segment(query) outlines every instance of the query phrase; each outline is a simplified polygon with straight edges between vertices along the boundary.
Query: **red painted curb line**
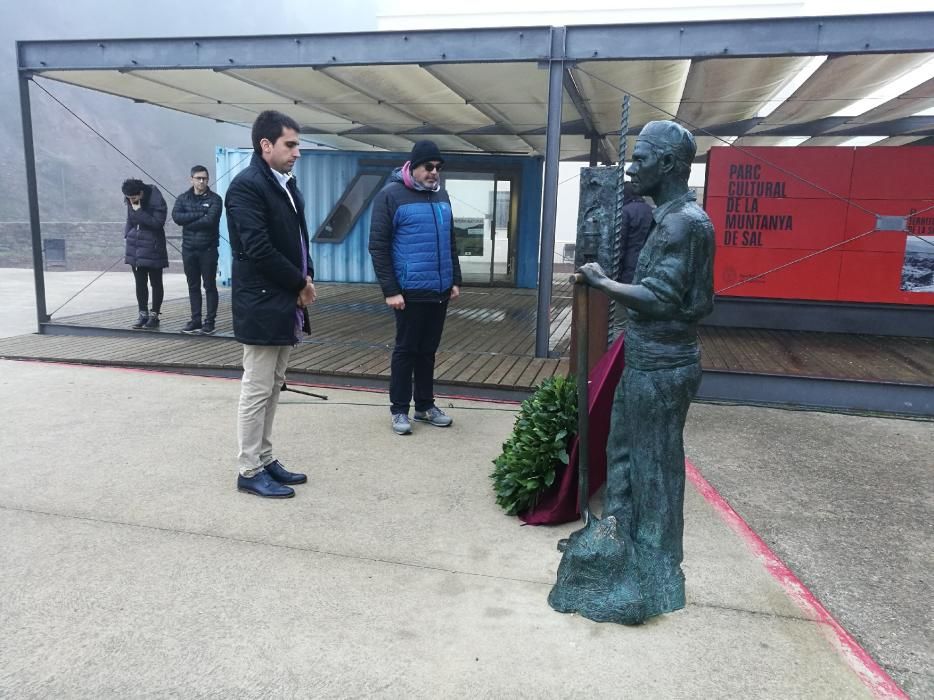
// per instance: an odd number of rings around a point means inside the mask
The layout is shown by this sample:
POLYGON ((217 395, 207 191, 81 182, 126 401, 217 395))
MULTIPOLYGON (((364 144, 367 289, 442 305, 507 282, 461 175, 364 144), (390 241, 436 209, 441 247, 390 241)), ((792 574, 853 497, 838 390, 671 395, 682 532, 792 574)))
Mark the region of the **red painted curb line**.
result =
POLYGON ((881 667, 840 624, 803 583, 790 569, 750 527, 746 522, 702 475, 692 463, 686 460, 686 476, 705 499, 736 534, 740 536, 756 557, 791 598, 805 613, 820 623, 822 629, 843 657, 847 664, 859 677, 876 698, 908 700, 908 696, 881 667))

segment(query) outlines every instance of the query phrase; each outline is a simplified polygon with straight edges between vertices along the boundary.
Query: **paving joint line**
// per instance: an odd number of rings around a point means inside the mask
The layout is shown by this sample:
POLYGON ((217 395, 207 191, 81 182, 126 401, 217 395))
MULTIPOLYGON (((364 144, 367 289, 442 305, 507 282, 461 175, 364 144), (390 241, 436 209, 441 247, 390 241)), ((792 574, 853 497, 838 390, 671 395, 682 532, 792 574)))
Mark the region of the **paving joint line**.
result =
POLYGON ((121 526, 194 537, 200 537, 260 546, 266 546, 333 557, 420 569, 456 575, 462 575, 501 581, 508 581, 538 585, 551 585, 553 583, 514 577, 500 576, 411 562, 341 553, 323 549, 234 537, 206 532, 200 532, 174 528, 78 515, 0 504, 0 510, 25 513, 69 520, 76 520, 100 524, 121 526))
MULTIPOLYGON (((543 586, 552 586, 553 582, 511 577, 507 577, 416 563, 341 553, 323 549, 255 540, 251 539, 151 525, 40 510, 0 504, 0 510, 25 513, 67 520, 76 520, 99 524, 110 525, 149 530, 177 535, 184 535, 252 545, 273 547, 287 550, 345 559, 391 565, 449 574, 543 586)), ((744 608, 698 602, 690 602, 685 607, 718 610, 799 622, 820 624, 819 620, 780 613, 772 613, 744 608)))

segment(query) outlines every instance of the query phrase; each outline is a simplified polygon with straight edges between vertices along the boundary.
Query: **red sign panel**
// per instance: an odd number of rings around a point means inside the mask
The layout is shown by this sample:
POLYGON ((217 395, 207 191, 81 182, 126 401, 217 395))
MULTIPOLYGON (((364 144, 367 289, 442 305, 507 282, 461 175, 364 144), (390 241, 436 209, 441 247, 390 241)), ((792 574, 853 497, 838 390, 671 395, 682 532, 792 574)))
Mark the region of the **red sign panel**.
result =
POLYGON ((708 158, 705 208, 713 221, 717 242, 714 288, 722 295, 761 298, 934 305, 934 147, 851 148, 770 148, 711 148, 708 158), (902 230, 902 217, 907 217, 908 232, 902 230))

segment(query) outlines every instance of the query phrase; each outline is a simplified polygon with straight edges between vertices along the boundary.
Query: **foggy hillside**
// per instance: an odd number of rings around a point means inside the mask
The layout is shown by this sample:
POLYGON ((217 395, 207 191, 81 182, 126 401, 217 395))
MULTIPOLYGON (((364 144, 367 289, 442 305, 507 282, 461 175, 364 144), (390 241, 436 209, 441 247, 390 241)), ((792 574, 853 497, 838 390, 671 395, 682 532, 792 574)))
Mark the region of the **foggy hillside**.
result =
MULTIPOLYGON (((188 168, 195 163, 207 165, 214 179, 214 150, 217 145, 248 146, 250 136, 247 128, 222 124, 39 78, 40 83, 153 175, 144 175, 35 86, 30 87, 42 221, 115 221, 125 217, 119 185, 126 177, 138 177, 146 182, 159 181, 174 195, 189 187, 188 168)), ((105 2, 101 0, 33 0, 28 3, 2 0, 0 11, 0 159, 0 223, 24 221, 28 218, 15 52, 15 40, 150 37, 333 32, 373 30, 376 26, 376 0, 345 0, 340 6, 288 0, 201 2, 158 0, 143 4, 105 2)))

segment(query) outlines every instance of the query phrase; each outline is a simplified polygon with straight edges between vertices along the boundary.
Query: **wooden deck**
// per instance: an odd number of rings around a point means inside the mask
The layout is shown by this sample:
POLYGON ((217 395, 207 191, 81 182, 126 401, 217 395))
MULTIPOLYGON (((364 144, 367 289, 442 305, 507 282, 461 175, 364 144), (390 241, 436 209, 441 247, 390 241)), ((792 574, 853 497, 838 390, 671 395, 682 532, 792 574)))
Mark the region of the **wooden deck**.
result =
POLYGON ((702 363, 705 371, 739 372, 753 374, 900 384, 934 387, 934 340, 919 338, 736 328, 710 327, 701 327, 702 363))
MULTIPOLYGON (((471 353, 475 352, 534 355, 537 291, 533 289, 464 288, 461 298, 450 305, 440 349, 471 353)), ((324 284, 319 285, 319 299, 310 309, 312 333, 308 340, 313 343, 332 343, 391 348, 394 341, 394 323, 391 310, 386 306, 378 286, 371 284, 324 284)), ((567 355, 570 341, 571 302, 569 284, 565 278, 553 285, 550 350, 559 357, 567 355)), ((115 309, 54 319, 56 325, 126 331, 137 317, 137 308, 133 305, 115 309)), ((167 300, 163 306, 159 336, 180 332, 190 315, 188 299, 167 300)), ((233 337, 229 289, 221 289, 215 337, 233 337)))
MULTIPOLYGON (((934 339, 713 327, 701 327, 701 346, 705 376, 811 379, 850 382, 934 391, 934 339)), ((553 358, 534 358, 536 290, 468 288, 450 308, 436 366, 436 382, 443 385, 526 392, 550 376, 567 373, 571 321, 569 284, 559 279, 554 284, 550 346, 553 358)), ((188 316, 187 299, 173 300, 164 304, 162 330, 153 332, 127 330, 137 314, 133 306, 59 319, 47 329, 54 334, 0 339, 0 357, 173 370, 236 372, 241 368, 241 346, 230 337, 229 290, 223 290, 218 320, 218 334, 212 337, 186 336, 179 332, 188 316)), ((291 357, 289 377, 318 377, 384 381, 388 378, 395 323, 376 286, 360 284, 323 284, 312 314, 312 336, 296 348, 291 357)))
MULTIPOLYGON (((527 391, 548 377, 567 373, 571 315, 570 290, 565 276, 553 286, 551 358, 534 358, 537 290, 494 288, 464 288, 461 298, 450 306, 436 361, 436 381, 440 384, 507 390, 527 391)), ((163 306, 160 331, 128 331, 137 314, 135 306, 60 318, 50 328, 56 335, 0 340, 0 356, 123 366, 220 371, 240 370, 242 349, 232 337, 229 289, 221 290, 216 335, 211 337, 187 336, 179 332, 189 317, 188 298, 166 301, 163 306), (121 337, 95 335, 106 331, 121 332, 121 337)), ((394 341, 394 320, 376 284, 321 284, 318 301, 311 307, 312 334, 292 352, 288 374, 378 380, 388 380, 391 349, 394 341)))

